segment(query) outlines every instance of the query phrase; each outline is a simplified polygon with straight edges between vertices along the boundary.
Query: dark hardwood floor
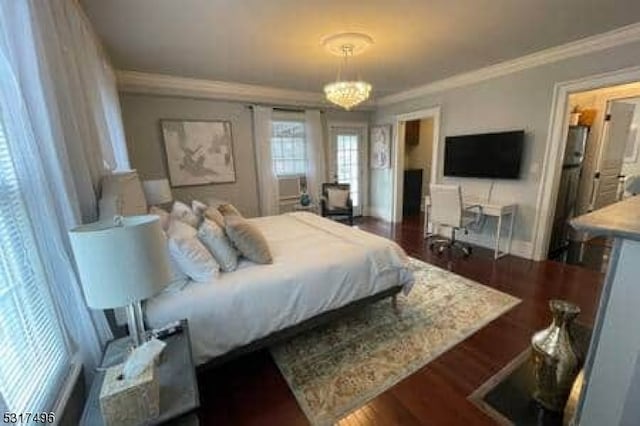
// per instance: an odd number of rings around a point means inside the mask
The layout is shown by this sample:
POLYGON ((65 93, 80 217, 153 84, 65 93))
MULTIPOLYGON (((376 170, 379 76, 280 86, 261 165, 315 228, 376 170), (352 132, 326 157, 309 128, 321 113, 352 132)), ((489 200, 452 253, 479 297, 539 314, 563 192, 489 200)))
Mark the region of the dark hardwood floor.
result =
MULTIPOLYGON (((603 277, 600 272, 552 261, 534 262, 511 256, 494 261, 490 250, 476 247, 469 259, 440 257, 430 252, 422 237, 421 218, 409 218, 399 225, 393 225, 370 218, 357 219, 360 228, 395 240, 412 256, 448 269, 454 272, 522 299, 522 303, 341 421, 340 425, 480 425, 495 424, 492 420, 467 400, 467 396, 529 346, 532 332, 543 328, 551 321, 547 303, 550 298, 562 298, 578 304, 583 310, 578 320, 589 325, 593 322, 603 277)), ((204 372, 198 376, 201 393, 201 425, 308 425, 307 421, 267 350, 240 358, 218 368, 204 372)))

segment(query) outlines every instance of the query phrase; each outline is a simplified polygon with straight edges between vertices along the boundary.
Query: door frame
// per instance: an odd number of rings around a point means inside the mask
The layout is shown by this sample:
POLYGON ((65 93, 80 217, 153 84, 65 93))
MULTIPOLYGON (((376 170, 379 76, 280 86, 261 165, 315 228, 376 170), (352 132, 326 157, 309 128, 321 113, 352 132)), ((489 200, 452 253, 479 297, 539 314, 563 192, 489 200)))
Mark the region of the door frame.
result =
POLYGON ((541 179, 536 200, 536 213, 533 229, 533 259, 538 261, 546 259, 548 250, 555 211, 555 203, 557 198, 562 164, 562 156, 564 152, 569 123, 569 95, 575 93, 640 81, 640 67, 632 67, 606 73, 588 76, 580 79, 556 83, 554 86, 551 109, 544 159, 542 163, 541 179))
POLYGON ((362 192, 360 193, 361 207, 361 212, 363 216, 369 215, 369 141, 369 123, 364 121, 330 121, 327 123, 328 135, 328 150, 327 155, 328 165, 327 170, 330 180, 334 177, 330 175, 331 165, 333 161, 334 149, 334 137, 335 133, 334 129, 349 128, 358 129, 362 137, 362 183, 362 192))
POLYGON ((403 221, 402 208, 403 198, 405 142, 405 136, 404 127, 406 121, 419 120, 431 118, 433 122, 432 149, 432 158, 430 182, 437 183, 437 177, 441 175, 440 147, 441 121, 441 107, 438 105, 432 107, 398 115, 395 116, 394 131, 395 135, 392 152, 392 204, 391 221, 397 223, 403 221))

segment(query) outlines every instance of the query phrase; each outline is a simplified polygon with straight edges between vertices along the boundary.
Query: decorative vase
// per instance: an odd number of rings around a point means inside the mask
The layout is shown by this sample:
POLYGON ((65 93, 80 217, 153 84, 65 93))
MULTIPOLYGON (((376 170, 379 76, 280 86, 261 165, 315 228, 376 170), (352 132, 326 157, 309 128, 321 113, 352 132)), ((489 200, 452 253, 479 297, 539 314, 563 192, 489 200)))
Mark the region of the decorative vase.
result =
POLYGON ((535 380, 533 396, 543 407, 551 411, 562 412, 570 390, 578 373, 579 361, 573 345, 572 339, 569 331, 571 324, 580 312, 580 308, 572 303, 560 300, 551 300, 549 304, 553 317, 553 321, 549 327, 534 334, 531 341, 535 380))
POLYGON ((299 200, 301 205, 307 207, 305 206, 309 206, 311 202, 310 196, 305 192, 303 192, 300 196, 300 200, 299 200))

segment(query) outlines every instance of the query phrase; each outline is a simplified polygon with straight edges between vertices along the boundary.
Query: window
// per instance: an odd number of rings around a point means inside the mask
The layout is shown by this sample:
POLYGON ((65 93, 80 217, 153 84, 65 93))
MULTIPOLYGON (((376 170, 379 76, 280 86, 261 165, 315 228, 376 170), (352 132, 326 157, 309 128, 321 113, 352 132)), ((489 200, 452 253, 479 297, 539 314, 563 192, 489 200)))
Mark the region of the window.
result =
POLYGON ((70 359, 64 335, 48 290, 46 274, 40 261, 34 237, 23 199, 7 139, 0 120, 0 219, 0 325, 0 403, 6 411, 20 413, 50 410, 62 382, 68 371, 70 359))
POLYGON ((307 158, 305 134, 305 125, 303 121, 286 120, 274 120, 272 123, 272 136, 271 141, 273 165, 276 176, 305 175, 307 170, 307 158))

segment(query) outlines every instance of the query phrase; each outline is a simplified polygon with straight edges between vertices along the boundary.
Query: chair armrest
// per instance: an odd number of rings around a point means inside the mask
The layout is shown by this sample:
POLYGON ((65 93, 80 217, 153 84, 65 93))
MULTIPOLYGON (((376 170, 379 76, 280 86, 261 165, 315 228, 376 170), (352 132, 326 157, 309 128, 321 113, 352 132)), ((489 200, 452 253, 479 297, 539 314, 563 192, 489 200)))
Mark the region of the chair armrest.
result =
POLYGON ((351 198, 349 197, 347 200, 347 207, 348 209, 352 209, 353 207, 353 202, 351 198))

